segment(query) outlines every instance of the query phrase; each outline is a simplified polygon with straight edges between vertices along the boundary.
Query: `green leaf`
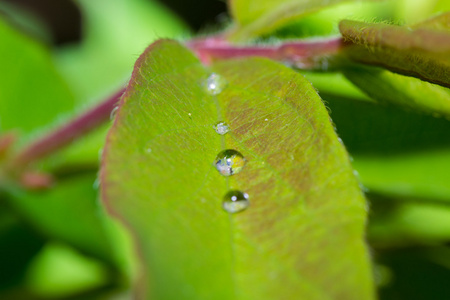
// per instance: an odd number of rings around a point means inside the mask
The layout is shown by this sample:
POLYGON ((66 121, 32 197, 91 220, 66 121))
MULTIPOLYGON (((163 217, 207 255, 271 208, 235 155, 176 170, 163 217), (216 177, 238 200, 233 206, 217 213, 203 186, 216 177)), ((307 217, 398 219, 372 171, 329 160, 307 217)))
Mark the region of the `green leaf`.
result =
POLYGON ((26 269, 33 258, 40 250, 44 243, 43 239, 38 235, 28 226, 22 222, 16 214, 10 210, 3 198, 4 195, 0 195, 0 268, 3 272, 0 272, 0 296, 3 300, 3 292, 13 287, 19 285, 25 275, 26 269))
POLYGON ((28 192, 19 190, 9 190, 13 198, 10 202, 11 206, 16 210, 41 233, 50 238, 56 239, 70 244, 87 254, 95 256, 110 262, 114 262, 114 257, 115 253, 111 251, 111 247, 108 234, 106 230, 104 217, 101 212, 101 209, 96 202, 97 196, 97 190, 93 187, 95 179, 95 174, 89 174, 65 179, 58 180, 52 188, 47 191, 28 192))
POLYGON ((396 74, 379 68, 367 67, 354 67, 343 71, 346 77, 370 97, 380 103, 387 104, 394 104, 405 107, 432 114, 450 117, 450 90, 446 88, 437 85, 422 81, 419 79, 396 74))
POLYGON ((401 247, 415 245, 434 245, 447 243, 450 238, 450 206, 436 205, 436 203, 409 203, 405 203, 392 207, 381 216, 371 219, 368 231, 368 237, 372 246, 378 248, 384 248, 401 247))
POLYGON ((368 258, 363 239, 366 214, 365 202, 352 171, 345 149, 336 137, 325 108, 312 86, 299 74, 279 64, 260 58, 233 60, 215 64, 208 70, 187 50, 174 41, 159 41, 147 49, 137 62, 132 79, 122 100, 104 152, 101 176, 102 198, 111 213, 121 219, 132 230, 141 254, 143 271, 142 299, 372 299, 374 295, 368 258), (216 155, 226 148, 239 150, 248 161, 241 173, 225 178, 212 166, 216 155), (242 213, 230 214, 221 209, 222 201, 229 190, 241 190, 249 195, 250 207, 242 213), (204 86, 211 73, 216 72, 225 88, 214 97, 204 86), (216 133, 213 127, 219 121, 225 121, 232 131, 222 136, 216 133))
POLYGON ((349 48, 346 52, 349 57, 354 60, 362 63, 381 66, 393 71, 410 76, 414 76, 427 81, 445 86, 450 88, 450 31, 435 30, 428 28, 422 28, 412 29, 408 27, 403 27, 384 24, 371 24, 357 21, 343 20, 339 26, 341 33, 346 40, 356 45, 349 48))
POLYGON ((354 165, 360 174, 362 182, 371 190, 392 196, 415 197, 419 198, 440 200, 450 203, 450 186, 448 183, 448 171, 450 168, 450 149, 433 150, 393 155, 388 156, 362 155, 355 156, 354 165))
POLYGON ((69 112, 74 106, 74 100, 70 91, 55 69, 48 51, 40 44, 15 30, 0 19, 0 63, 1 67, 0 78, 0 130, 21 129, 25 134, 38 127, 46 125, 55 120, 58 115, 69 112))
POLYGON ((139 54, 155 39, 163 37, 177 37, 190 32, 187 26, 166 8, 156 1, 140 0, 115 0, 113 6, 109 0, 77 0, 84 19, 84 37, 80 45, 65 47, 55 53, 56 62, 60 70, 72 89, 78 101, 85 103, 108 95, 117 91, 130 77, 133 65, 139 54))
POLYGON ((374 103, 341 99, 324 94, 324 100, 331 112, 331 116, 339 134, 348 150, 354 159, 353 165, 359 173, 362 183, 371 191, 384 195, 401 198, 422 199, 421 202, 432 201, 450 201, 450 191, 448 183, 448 168, 450 168, 450 122, 444 118, 438 118, 411 110, 406 110, 393 106, 384 106, 374 103))
POLYGON ((229 8, 234 19, 237 24, 237 28, 232 32, 231 37, 236 40, 246 40, 260 36, 271 32, 294 20, 310 14, 332 5, 353 1, 351 0, 297 0, 264 0, 260 1, 256 0, 229 0, 229 8))

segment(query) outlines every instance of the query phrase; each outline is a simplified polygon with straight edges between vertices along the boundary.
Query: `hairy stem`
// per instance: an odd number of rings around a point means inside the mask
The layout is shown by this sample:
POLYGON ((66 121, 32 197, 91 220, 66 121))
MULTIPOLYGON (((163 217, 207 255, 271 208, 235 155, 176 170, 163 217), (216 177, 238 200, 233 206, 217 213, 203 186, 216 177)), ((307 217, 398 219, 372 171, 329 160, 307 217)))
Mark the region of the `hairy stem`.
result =
POLYGON ((31 162, 44 157, 63 147, 101 125, 105 122, 109 120, 112 111, 122 95, 125 89, 121 89, 121 90, 80 116, 45 136, 37 140, 29 145, 15 156, 12 162, 13 166, 25 166, 31 162))
POLYGON ((186 45, 197 54, 204 64, 208 64, 214 61, 239 57, 256 56, 268 58, 285 63, 298 68, 307 69, 324 69, 323 59, 327 57, 339 54, 346 45, 341 37, 335 37, 324 39, 319 39, 296 41, 290 41, 273 45, 237 45, 231 44, 220 37, 210 37, 202 39, 195 39, 187 42, 186 45))

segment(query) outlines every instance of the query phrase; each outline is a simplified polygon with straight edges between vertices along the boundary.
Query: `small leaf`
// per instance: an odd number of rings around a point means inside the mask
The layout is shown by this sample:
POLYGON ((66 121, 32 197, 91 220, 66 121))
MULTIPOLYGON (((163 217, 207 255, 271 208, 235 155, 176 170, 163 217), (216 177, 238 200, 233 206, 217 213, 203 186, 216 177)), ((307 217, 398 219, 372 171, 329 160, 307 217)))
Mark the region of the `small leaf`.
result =
POLYGON ((352 0, 285 0, 281 1, 277 0, 229 0, 229 8, 238 26, 230 36, 236 40, 247 40, 271 32, 296 19, 320 10, 329 6, 351 1, 352 0))
MULTIPOLYGON (((187 50, 174 41, 159 41, 148 48, 137 62, 132 79, 122 100, 104 152, 101 175, 103 201, 111 213, 119 217, 133 232, 140 250, 144 275, 140 293, 142 299, 372 299, 374 295, 368 258, 364 242, 365 202, 352 171, 345 149, 336 137, 325 108, 312 86, 299 74, 272 61, 257 58, 225 61, 206 68, 187 50), (241 171, 229 177, 222 176, 212 165, 218 153, 226 149, 234 149, 242 153, 246 161, 241 171), (222 210, 222 201, 231 189, 237 200, 249 201, 249 206, 241 212, 230 214, 222 210), (218 121, 226 122, 230 131, 222 136, 214 128, 218 121), (217 86, 224 88, 218 93, 217 86)), ((239 210, 248 204, 240 202, 239 210)))
POLYGON ((380 103, 397 105, 436 115, 442 115, 450 118, 450 90, 440 86, 419 80, 419 79, 396 74, 389 71, 378 68, 368 67, 354 67, 342 71, 346 77, 370 97, 380 103))
POLYGON ((354 60, 362 63, 381 66, 393 71, 410 76, 414 76, 427 81, 445 86, 450 88, 450 31, 435 30, 427 28, 424 29, 420 28, 412 30, 411 28, 384 24, 371 24, 356 21, 344 20, 339 25, 340 31, 344 38, 354 44, 355 46, 349 48, 346 52, 349 57, 354 60))

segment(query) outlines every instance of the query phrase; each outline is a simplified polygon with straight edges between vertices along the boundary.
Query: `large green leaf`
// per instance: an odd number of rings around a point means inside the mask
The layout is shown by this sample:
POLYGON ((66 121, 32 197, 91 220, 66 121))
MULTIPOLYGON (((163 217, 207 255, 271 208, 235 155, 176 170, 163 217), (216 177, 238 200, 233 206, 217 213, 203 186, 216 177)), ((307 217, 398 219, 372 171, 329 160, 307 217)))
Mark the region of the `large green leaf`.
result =
MULTIPOLYGON (((432 26, 424 25, 424 28, 419 27, 415 28, 398 26, 383 24, 371 24, 357 21, 343 20, 339 26, 340 30, 344 38, 355 45, 351 47, 346 52, 352 59, 363 63, 381 66, 399 73, 420 78, 427 81, 445 86, 450 87, 450 30, 446 30, 436 29, 432 26)), ((443 17, 434 23, 438 24, 447 19, 443 17)))
POLYGON ((269 33, 294 20, 312 13, 332 5, 353 1, 351 0, 282 0, 265 0, 261 1, 255 0, 229 0, 229 7, 234 19, 237 23, 237 27, 232 33, 232 38, 238 40, 245 40, 256 37, 260 35, 269 33))
POLYGON ((209 69, 201 65, 198 59, 176 42, 160 41, 149 47, 136 64, 134 74, 120 105, 115 123, 109 134, 103 158, 101 178, 102 198, 109 211, 121 219, 133 232, 140 250, 144 275, 140 291, 141 298, 162 299, 372 299, 374 295, 368 258, 363 239, 366 214, 365 202, 352 171, 345 149, 336 137, 325 108, 312 86, 299 74, 279 64, 263 59, 234 60, 215 64, 209 69), (217 154, 226 148, 239 150, 248 161, 241 173, 225 178, 214 169, 213 162, 217 154), (249 195, 250 207, 243 212, 232 214, 223 211, 220 204, 229 190, 241 190, 249 195), (210 72, 215 72, 226 86, 221 93, 214 95, 204 87, 210 72), (213 128, 217 121, 226 121, 231 131, 222 137, 213 128))
POLYGON ((70 91, 56 71, 52 63, 48 50, 37 42, 15 30, 0 19, 0 63, 1 67, 0 78, 0 130, 20 129, 26 134, 38 127, 46 125, 55 120, 59 114, 69 112, 74 106, 74 100, 70 91))

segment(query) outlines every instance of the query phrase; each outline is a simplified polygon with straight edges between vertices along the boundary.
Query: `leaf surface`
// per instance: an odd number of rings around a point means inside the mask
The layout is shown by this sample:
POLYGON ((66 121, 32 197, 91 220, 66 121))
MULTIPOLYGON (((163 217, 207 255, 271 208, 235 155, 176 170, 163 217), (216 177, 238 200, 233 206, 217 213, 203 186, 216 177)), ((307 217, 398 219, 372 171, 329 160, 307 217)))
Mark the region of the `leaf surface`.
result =
POLYGON ((363 239, 366 214, 365 202, 353 173, 346 151, 337 138, 324 105, 312 86, 299 74, 279 64, 260 58, 225 61, 206 68, 191 53, 176 42, 163 40, 151 45, 137 61, 132 79, 122 100, 114 125, 109 133, 102 164, 102 198, 109 211, 121 219, 134 233, 143 265, 144 275, 141 287, 141 298, 154 299, 372 299, 374 295, 367 253, 363 239), (230 177, 224 177, 212 166, 216 155, 224 149, 236 149, 246 157, 247 163, 241 172, 230 177), (249 195, 250 207, 242 212, 230 215, 221 208, 223 196, 230 190, 241 190, 249 195), (205 89, 205 82, 213 71, 227 84, 221 93, 213 95, 205 89), (218 121, 225 121, 232 130, 221 136, 213 128, 218 121))
POLYGON ((238 26, 232 34, 232 38, 238 40, 245 40, 257 37, 262 34, 266 34, 296 19, 307 15, 329 6, 345 2, 350 2, 350 0, 287 0, 280 1, 278 0, 229 0, 229 8, 238 26))
POLYGON ((412 29, 408 27, 403 27, 385 24, 371 24, 357 21, 343 20, 339 26, 341 33, 346 40, 357 46, 349 48, 346 52, 349 57, 356 61, 368 64, 381 66, 398 73, 416 77, 427 81, 445 86, 450 87, 450 30, 437 30, 429 27, 412 29))

